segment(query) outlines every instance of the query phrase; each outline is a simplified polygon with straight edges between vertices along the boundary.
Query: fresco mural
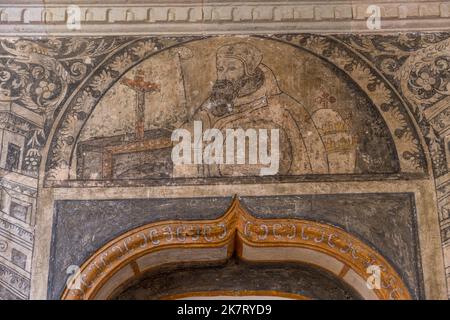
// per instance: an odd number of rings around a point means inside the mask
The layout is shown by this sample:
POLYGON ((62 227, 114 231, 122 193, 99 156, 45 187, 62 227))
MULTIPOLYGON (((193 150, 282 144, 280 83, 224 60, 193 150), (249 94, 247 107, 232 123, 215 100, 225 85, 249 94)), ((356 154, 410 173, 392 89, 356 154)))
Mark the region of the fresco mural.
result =
POLYGON ((261 167, 245 165, 215 165, 174 167, 171 160, 171 150, 173 146, 170 136, 174 128, 187 128, 193 133, 193 123, 200 120, 203 130, 214 128, 224 133, 226 129, 280 129, 280 166, 277 175, 396 173, 400 170, 394 143, 384 122, 365 94, 343 74, 324 61, 305 51, 272 40, 251 38, 247 39, 216 38, 190 42, 153 56, 126 73, 106 94, 100 101, 81 132, 77 147, 77 179, 122 179, 186 177, 257 176, 261 167), (196 71, 201 69, 203 74, 200 78, 196 71), (116 112, 124 116, 115 117, 116 112))
MULTIPOLYGON (((103 208, 103 193, 88 204, 73 200, 67 213, 63 209, 65 202, 58 202, 58 213, 51 197, 45 198, 47 190, 91 192, 91 187, 202 186, 234 184, 259 186, 269 182, 342 182, 341 187, 325 196, 337 203, 333 207, 315 201, 312 212, 307 205, 292 204, 278 213, 323 220, 362 236, 404 269, 413 297, 424 297, 419 242, 416 231, 418 205, 408 191, 395 198, 385 195, 398 190, 385 190, 384 181, 431 181, 436 186, 436 195, 429 199, 428 208, 438 205, 442 247, 447 275, 450 269, 450 217, 448 161, 449 147, 448 134, 450 33, 403 33, 396 35, 329 35, 293 34, 243 36, 74 37, 0 38, 0 129, 1 143, 0 166, 1 205, 0 220, 0 298, 29 299, 36 248, 42 249, 35 238, 38 221, 53 222, 41 227, 49 232, 82 223, 71 211, 87 215, 103 208), (172 160, 174 130, 183 129, 195 136, 198 121, 202 124, 201 132, 215 128, 226 136, 226 129, 279 129, 280 161, 278 171, 273 176, 259 176, 262 164, 250 165, 248 154, 245 163, 232 165, 196 163, 189 165, 179 165, 172 160), (387 205, 385 199, 389 199, 387 217, 392 222, 393 211, 405 219, 391 225, 387 237, 396 245, 392 248, 380 243, 382 235, 369 227, 379 224, 367 225, 357 219, 358 208, 375 217, 387 205), (360 197, 374 206, 351 205, 358 198, 351 192, 348 199, 339 195, 354 182, 375 181, 380 187, 360 197), (38 219, 38 203, 48 205, 50 219, 66 213, 66 226, 55 220, 38 219), (406 251, 403 257, 394 257, 397 247, 406 251), (336 219, 332 218, 334 208, 344 208, 336 219), (352 229, 346 223, 351 220, 352 229)), ((111 238, 136 226, 124 222, 122 213, 111 210, 109 217, 93 218, 89 231, 92 236, 101 222, 115 219, 125 227, 98 231, 98 242, 81 237, 89 251, 73 258, 59 253, 64 240, 52 247, 52 256, 45 263, 62 269, 48 276, 48 297, 58 298, 64 281, 66 264, 80 263, 111 238)), ((137 221, 149 223, 152 211, 144 211, 137 221)), ((79 234, 69 228, 67 238, 77 238, 79 234)), ((264 204, 258 203, 255 212, 264 212, 264 204)), ((165 219, 171 215, 167 212, 152 218, 165 219)), ((132 201, 123 196, 115 204, 132 201)))

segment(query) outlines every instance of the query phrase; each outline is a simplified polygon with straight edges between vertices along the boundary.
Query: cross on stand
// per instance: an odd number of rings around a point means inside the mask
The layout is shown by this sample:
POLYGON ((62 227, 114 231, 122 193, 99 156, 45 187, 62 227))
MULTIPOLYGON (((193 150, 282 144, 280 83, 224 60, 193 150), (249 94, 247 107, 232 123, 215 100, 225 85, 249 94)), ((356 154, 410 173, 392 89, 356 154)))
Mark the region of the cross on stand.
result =
POLYGON ((105 179, 113 179, 113 159, 114 155, 150 151, 170 147, 171 143, 170 139, 163 139, 159 138, 155 139, 144 139, 145 111, 145 94, 157 92, 161 89, 158 84, 151 82, 145 81, 144 77, 144 73, 142 70, 138 70, 134 78, 135 79, 124 78, 119 82, 136 92, 135 117, 136 115, 135 128, 135 137, 133 141, 116 145, 107 146, 103 147, 102 166, 102 177, 105 179))

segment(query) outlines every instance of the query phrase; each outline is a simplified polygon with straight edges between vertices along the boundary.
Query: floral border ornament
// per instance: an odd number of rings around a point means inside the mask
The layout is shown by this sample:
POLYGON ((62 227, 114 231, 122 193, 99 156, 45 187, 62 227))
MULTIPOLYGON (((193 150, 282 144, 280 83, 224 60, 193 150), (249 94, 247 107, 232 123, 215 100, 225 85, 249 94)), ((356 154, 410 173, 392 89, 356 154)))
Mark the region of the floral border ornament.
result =
POLYGON ((432 166, 435 177, 440 177, 448 172, 444 143, 443 133, 449 130, 448 108, 450 101, 450 34, 443 32, 434 33, 404 33, 397 35, 353 35, 335 36, 373 63, 377 69, 381 72, 404 98, 419 127, 427 145, 431 156, 432 166))

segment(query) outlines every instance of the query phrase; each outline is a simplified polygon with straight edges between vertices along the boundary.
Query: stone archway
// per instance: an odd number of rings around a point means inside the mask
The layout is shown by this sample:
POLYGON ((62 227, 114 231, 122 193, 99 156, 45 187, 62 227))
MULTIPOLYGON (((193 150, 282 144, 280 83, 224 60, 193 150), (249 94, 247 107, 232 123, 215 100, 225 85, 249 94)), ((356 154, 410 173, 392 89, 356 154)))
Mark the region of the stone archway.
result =
POLYGON ((227 212, 218 219, 206 221, 167 221, 154 223, 134 229, 109 242, 88 259, 82 266, 80 271, 71 281, 62 294, 62 299, 105 299, 111 296, 116 289, 131 279, 153 268, 169 263, 227 260, 234 252, 240 259, 256 262, 298 262, 310 264, 328 271, 336 276, 366 299, 412 299, 409 290, 393 267, 378 253, 365 243, 341 229, 330 225, 298 219, 255 219, 240 204, 239 200, 235 198, 227 212), (367 285, 367 268, 372 265, 381 268, 381 284, 379 288, 369 289, 367 285))
MULTIPOLYGON (((378 193, 385 190, 396 192, 398 186, 402 191, 414 193, 422 207, 418 209, 419 238, 422 252, 419 257, 424 261, 424 278, 432 278, 439 273, 429 272, 440 265, 439 256, 435 254, 439 239, 425 236, 429 232, 436 235, 435 206, 423 198, 423 188, 427 190, 427 199, 432 199, 432 177, 430 155, 427 151, 422 134, 418 131, 416 122, 408 112, 407 107, 386 79, 378 79, 379 73, 375 67, 347 48, 329 37, 302 35, 281 35, 276 37, 272 37, 309 52, 326 61, 347 75, 350 83, 361 89, 386 123, 388 128, 385 132, 395 140, 395 150, 401 169, 397 173, 366 176, 350 175, 346 177, 336 175, 322 178, 298 176, 262 181, 270 189, 272 194, 285 193, 297 194, 293 190, 299 188, 303 194, 313 189, 313 193, 321 193, 325 190, 330 193, 335 191, 349 193, 347 186, 351 185, 354 193, 378 193), (279 182, 294 184, 272 187, 268 183, 280 183, 279 182), (314 181, 312 189, 303 182, 314 181), (426 245, 431 241, 434 245, 426 245)), ((93 181, 70 178, 70 172, 76 178, 76 168, 72 165, 80 132, 88 120, 91 111, 96 108, 99 101, 124 74, 151 56, 155 56, 166 49, 175 48, 188 43, 205 40, 204 38, 165 38, 136 38, 128 45, 110 55, 98 69, 96 73, 85 78, 82 85, 70 96, 55 120, 43 157, 40 174, 40 188, 39 211, 46 223, 51 220, 52 207, 55 202, 64 199, 99 199, 90 191, 91 187, 99 188, 97 192, 104 197, 117 198, 117 194, 128 194, 129 198, 146 197, 150 194, 158 194, 151 186, 169 185, 178 187, 178 181, 165 181, 149 180, 145 181, 129 180, 122 184, 115 180, 105 180, 93 181), (144 55, 129 65, 125 66, 123 72, 114 74, 112 78, 104 77, 113 65, 126 53, 140 48, 144 48, 144 55), (132 192, 128 193, 127 186, 133 186, 132 192), (93 83, 99 89, 92 90, 93 83), (56 167, 50 165, 52 160, 56 167)), ((225 193, 229 195, 235 192, 233 184, 255 183, 250 179, 243 178, 238 181, 225 181, 228 189, 225 193)), ((212 195, 224 194, 224 187, 211 188, 207 185, 210 181, 199 179, 198 184, 215 190, 212 195)), ((41 234, 39 238, 42 243, 37 246, 40 250, 50 244, 49 236, 41 234)), ((431 295, 437 282, 428 281, 425 290, 427 296, 431 295)), ((164 189, 157 197, 166 194, 168 189, 164 189)), ((275 41, 264 36, 265 41, 275 41)), ((190 194, 187 185, 185 191, 190 194)), ((260 191, 266 195, 269 191, 260 191)))

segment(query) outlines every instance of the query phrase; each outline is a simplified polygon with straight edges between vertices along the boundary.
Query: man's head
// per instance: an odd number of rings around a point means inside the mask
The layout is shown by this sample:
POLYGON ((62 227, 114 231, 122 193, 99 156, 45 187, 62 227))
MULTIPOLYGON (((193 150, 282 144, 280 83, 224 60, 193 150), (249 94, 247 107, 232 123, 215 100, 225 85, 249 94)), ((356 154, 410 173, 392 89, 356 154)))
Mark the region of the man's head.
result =
POLYGON ((232 111, 233 107, 233 100, 237 97, 246 95, 255 91, 261 86, 264 80, 264 75, 259 66, 262 60, 262 53, 255 47, 246 43, 234 43, 236 44, 226 45, 218 49, 216 56, 217 79, 212 90, 210 109, 213 114, 217 116, 221 116, 232 111))

